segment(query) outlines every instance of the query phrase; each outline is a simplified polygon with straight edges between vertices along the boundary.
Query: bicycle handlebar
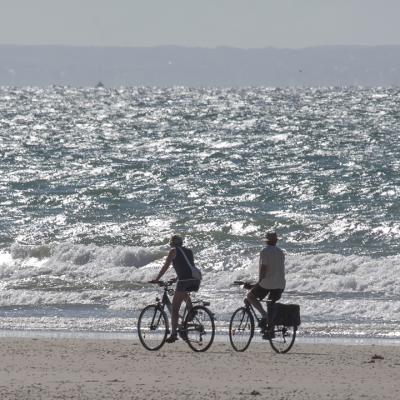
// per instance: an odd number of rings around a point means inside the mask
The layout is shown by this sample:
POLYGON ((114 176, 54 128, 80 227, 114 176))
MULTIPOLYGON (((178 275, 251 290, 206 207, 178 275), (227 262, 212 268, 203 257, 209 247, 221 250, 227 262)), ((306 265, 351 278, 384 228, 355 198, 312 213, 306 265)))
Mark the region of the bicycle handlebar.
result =
POLYGON ((243 281, 234 281, 233 284, 234 285, 240 286, 243 285, 245 289, 249 290, 253 288, 255 285, 249 282, 243 281))
POLYGON ((148 281, 148 283, 155 284, 156 284, 161 287, 166 287, 170 286, 174 283, 176 282, 176 278, 174 278, 167 281, 158 281, 154 280, 148 281))

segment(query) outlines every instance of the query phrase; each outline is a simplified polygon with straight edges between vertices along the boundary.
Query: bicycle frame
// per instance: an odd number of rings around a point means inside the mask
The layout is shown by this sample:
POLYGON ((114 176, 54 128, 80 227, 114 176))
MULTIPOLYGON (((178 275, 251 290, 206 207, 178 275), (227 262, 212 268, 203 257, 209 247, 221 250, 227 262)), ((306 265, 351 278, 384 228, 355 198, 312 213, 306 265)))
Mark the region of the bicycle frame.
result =
MULTIPOLYGON (((245 300, 245 308, 250 311, 253 316, 253 317, 257 323, 261 323, 260 322, 262 318, 260 318, 258 317, 255 309, 252 304, 245 300)), ((269 301, 266 301, 267 305, 269 304, 269 301)), ((268 314, 268 309, 267 311, 267 316, 268 314)))
POLYGON ((157 297, 156 300, 161 310, 164 310, 166 306, 170 314, 172 314, 172 304, 169 298, 168 293, 169 289, 166 287, 165 287, 161 301, 157 297))
MULTIPOLYGON (((244 302, 245 308, 248 310, 250 310, 254 318, 259 324, 262 318, 262 317, 260 318, 258 317, 255 309, 251 303, 249 303, 245 298, 244 302)), ((268 316, 268 305, 273 303, 269 300, 264 300, 264 301, 260 301, 260 303, 263 302, 263 303, 265 302, 267 307, 267 309, 266 311, 268 316)), ((244 284, 244 282, 239 281, 235 281, 235 284, 238 285, 244 284)))
MULTIPOLYGON (((169 295, 173 295, 173 289, 169 287, 175 282, 171 281, 167 281, 162 285, 164 289, 163 294, 161 300, 157 295, 156 300, 156 306, 161 310, 159 311, 164 311, 166 307, 167 311, 168 310, 170 317, 172 314, 172 303, 169 297, 169 295)), ((179 318, 182 322, 187 312, 187 307, 186 304, 184 310, 183 315, 179 314, 179 318)), ((161 316, 160 314, 159 319, 161 316)), ((153 320, 152 323, 154 322, 153 320)))

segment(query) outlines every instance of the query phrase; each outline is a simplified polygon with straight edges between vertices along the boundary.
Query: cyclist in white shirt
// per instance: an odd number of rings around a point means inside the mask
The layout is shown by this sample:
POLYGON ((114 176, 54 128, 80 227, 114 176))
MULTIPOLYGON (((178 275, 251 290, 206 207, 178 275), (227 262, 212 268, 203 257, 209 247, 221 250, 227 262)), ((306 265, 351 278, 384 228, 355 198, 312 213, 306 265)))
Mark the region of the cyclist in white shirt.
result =
POLYGON ((262 317, 259 326, 264 329, 267 328, 266 336, 268 336, 268 331, 274 328, 268 319, 267 313, 259 301, 262 300, 268 295, 268 299, 272 304, 280 299, 286 285, 285 274, 285 256, 283 251, 277 246, 276 246, 278 239, 276 232, 267 232, 265 237, 266 241, 266 245, 260 253, 259 270, 259 281, 253 286, 249 284, 245 285, 246 289, 250 289, 247 295, 247 301, 259 311, 262 317))

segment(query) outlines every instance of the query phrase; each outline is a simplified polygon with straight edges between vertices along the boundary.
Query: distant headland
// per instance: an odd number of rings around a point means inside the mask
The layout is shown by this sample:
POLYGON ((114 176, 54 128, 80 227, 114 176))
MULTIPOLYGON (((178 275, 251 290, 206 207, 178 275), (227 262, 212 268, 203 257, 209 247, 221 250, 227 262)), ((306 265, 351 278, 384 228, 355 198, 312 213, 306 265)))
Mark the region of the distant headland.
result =
POLYGON ((195 48, 172 46, 141 48, 117 47, 23 46, 12 46, 0 45, 0 86, 37 86, 62 85, 90 87, 101 86, 108 87, 131 86, 175 86, 208 87, 212 86, 229 87, 263 86, 272 87, 311 86, 400 86, 400 46, 328 46, 293 49, 266 48, 262 49, 243 49, 227 47, 209 48, 195 48))

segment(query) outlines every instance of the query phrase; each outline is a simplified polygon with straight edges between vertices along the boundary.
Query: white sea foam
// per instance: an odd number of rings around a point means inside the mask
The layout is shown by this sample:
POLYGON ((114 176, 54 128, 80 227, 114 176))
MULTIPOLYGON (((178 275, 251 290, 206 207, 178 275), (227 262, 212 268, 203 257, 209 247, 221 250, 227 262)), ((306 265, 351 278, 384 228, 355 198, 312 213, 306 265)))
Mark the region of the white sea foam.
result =
POLYGON ((85 279, 93 283, 116 280, 129 282, 140 268, 146 266, 151 266, 154 261, 159 259, 167 253, 167 249, 163 247, 154 247, 148 248, 120 246, 107 246, 101 247, 93 245, 83 245, 66 243, 56 245, 36 246, 14 245, 10 253, 1 253, 0 276, 5 284, 12 282, 17 285, 19 279, 23 279, 47 277, 61 277, 65 279, 85 279))

